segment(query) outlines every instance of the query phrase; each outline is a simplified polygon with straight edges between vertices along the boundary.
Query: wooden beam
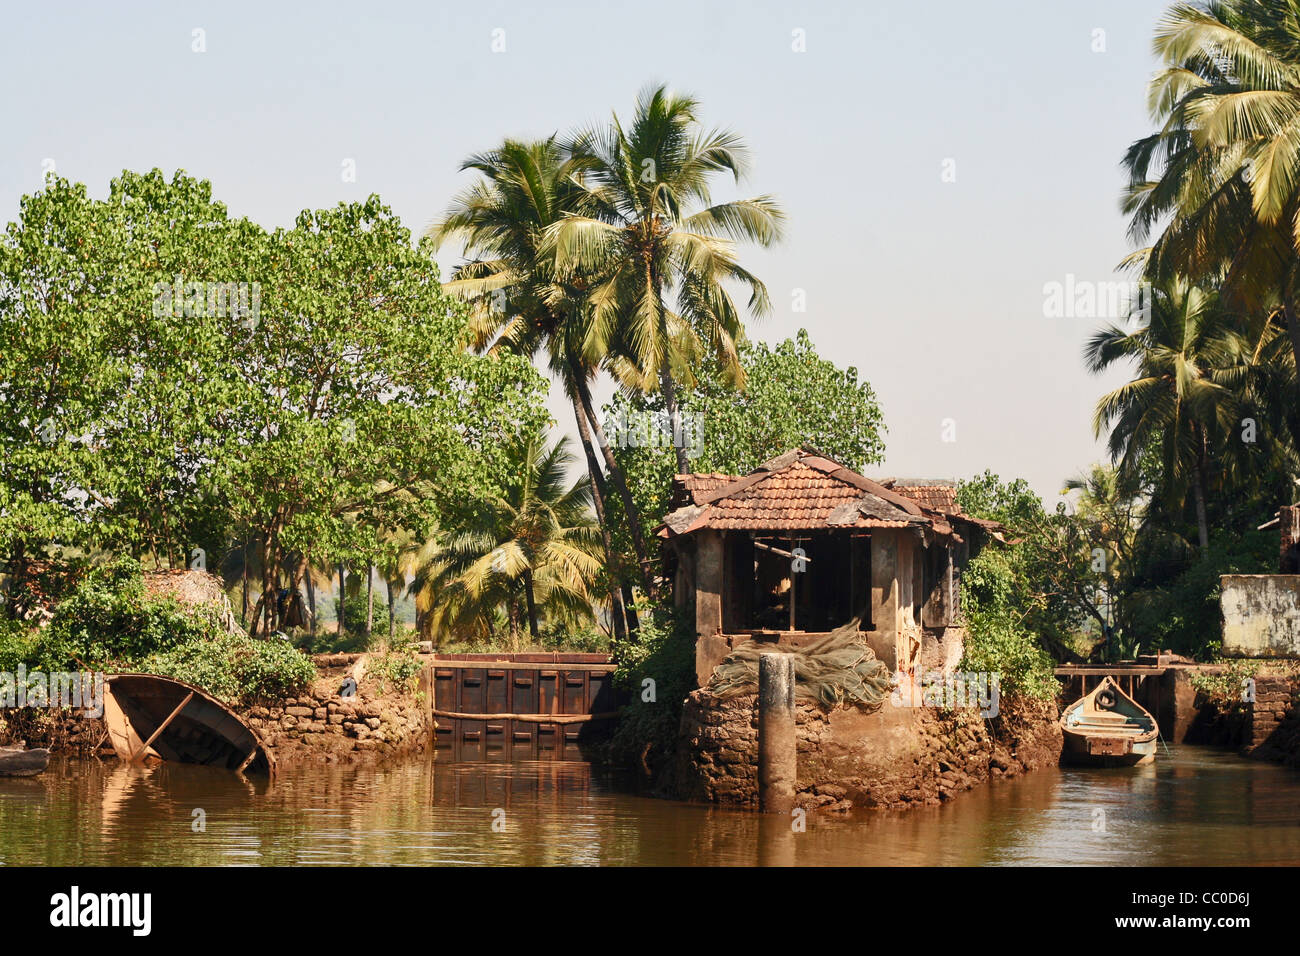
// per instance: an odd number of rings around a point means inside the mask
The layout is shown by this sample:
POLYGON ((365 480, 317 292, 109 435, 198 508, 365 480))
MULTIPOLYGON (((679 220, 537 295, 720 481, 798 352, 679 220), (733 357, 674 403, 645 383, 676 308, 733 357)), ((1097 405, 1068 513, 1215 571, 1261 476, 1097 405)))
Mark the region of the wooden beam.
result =
POLYGON ((609 712, 581 715, 493 713, 494 714, 454 712, 435 709, 433 713, 435 717, 451 719, 482 721, 509 720, 531 723, 543 723, 566 724, 586 722, 594 720, 612 719, 618 716, 620 712, 609 712))
POLYGON ((181 712, 194 696, 195 692, 191 691, 157 728, 143 744, 138 752, 132 752, 130 760, 134 762, 136 756, 144 754, 158 737, 181 712))
MULTIPOLYGON (((796 557, 792 551, 788 551, 754 540, 752 543, 754 547, 788 558, 794 559, 796 557)), ((812 563, 812 558, 804 556, 798 559, 808 563, 812 563)))

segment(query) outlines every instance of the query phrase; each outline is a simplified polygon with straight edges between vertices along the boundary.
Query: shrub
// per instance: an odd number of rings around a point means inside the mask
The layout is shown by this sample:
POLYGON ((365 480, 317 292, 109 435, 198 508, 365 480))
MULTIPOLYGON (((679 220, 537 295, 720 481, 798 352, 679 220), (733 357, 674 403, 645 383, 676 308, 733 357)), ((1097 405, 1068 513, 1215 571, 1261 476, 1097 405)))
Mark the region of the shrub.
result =
POLYGON ((614 642, 614 653, 617 664, 613 679, 616 689, 629 695, 630 703, 624 705, 609 746, 611 760, 632 766, 640 766, 643 759, 660 759, 672 753, 679 727, 683 703, 695 685, 695 638, 693 628, 681 613, 671 608, 659 607, 642 614, 636 642, 614 642))
POLYGON ((383 654, 372 655, 369 659, 368 669, 379 684, 380 693, 386 693, 389 683, 395 688, 405 690, 410 689, 411 683, 424 666, 420 659, 407 647, 396 648, 388 647, 383 654))
POLYGON ((286 696, 304 688, 317 674, 311 660, 281 640, 264 641, 225 631, 213 611, 183 607, 170 598, 147 598, 138 561, 121 559, 106 567, 91 569, 54 613, 48 628, 31 633, 0 625, 0 670, 16 671, 21 663, 29 670, 68 671, 84 668, 110 671, 139 671, 184 680, 231 704, 259 698, 286 696))
POLYGON ((69 670, 83 665, 126 668, 146 657, 193 641, 208 640, 222 632, 214 614, 188 610, 170 599, 145 597, 141 567, 137 561, 124 557, 105 567, 90 570, 65 601, 57 606, 48 627, 35 635, 28 664, 48 670, 69 670))
POLYGON ((142 662, 141 669, 146 672, 175 678, 200 687, 228 703, 246 703, 263 698, 280 698, 299 692, 315 679, 317 672, 312 660, 281 640, 262 641, 241 635, 227 634, 210 641, 192 642, 151 656, 142 662))
POLYGON ((998 675, 1000 693, 1014 693, 1042 700, 1053 700, 1061 688, 1054 674, 1054 661, 1014 614, 1003 609, 968 611, 966 615, 967 636, 962 666, 964 670, 998 675))
POLYGON ((1024 623, 1026 615, 1020 611, 1015 568, 1000 551, 987 550, 971 560, 962 575, 962 598, 967 636, 962 667, 966 670, 999 675, 1000 693, 1016 693, 1043 700, 1053 700, 1059 692, 1059 684, 1054 675, 1054 662, 1037 637, 1024 623))

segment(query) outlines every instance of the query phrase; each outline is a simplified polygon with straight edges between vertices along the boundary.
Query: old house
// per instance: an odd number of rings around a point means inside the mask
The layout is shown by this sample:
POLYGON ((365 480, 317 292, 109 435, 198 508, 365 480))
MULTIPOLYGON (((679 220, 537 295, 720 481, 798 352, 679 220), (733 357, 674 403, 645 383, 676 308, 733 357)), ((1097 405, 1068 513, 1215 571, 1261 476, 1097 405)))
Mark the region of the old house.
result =
POLYGON ((963 515, 952 482, 890 480, 875 482, 809 448, 799 448, 758 466, 747 475, 696 474, 676 476, 669 512, 659 530, 667 573, 673 577, 677 605, 695 610, 697 678, 701 686, 735 645, 753 639, 791 648, 856 620, 867 642, 892 671, 912 678, 924 669, 954 665, 961 652, 959 587, 960 571, 990 535, 1001 539, 1002 526, 963 515))

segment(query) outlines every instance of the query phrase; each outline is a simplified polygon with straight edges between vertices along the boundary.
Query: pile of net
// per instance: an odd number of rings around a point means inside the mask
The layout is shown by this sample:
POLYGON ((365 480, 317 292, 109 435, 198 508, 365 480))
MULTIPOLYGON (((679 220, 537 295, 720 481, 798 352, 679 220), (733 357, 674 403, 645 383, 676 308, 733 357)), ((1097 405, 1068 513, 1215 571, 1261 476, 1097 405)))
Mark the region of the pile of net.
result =
MULTIPOLYGON (((859 633, 857 618, 823 637, 810 641, 800 648, 783 651, 795 661, 796 697, 812 700, 828 708, 847 702, 859 704, 874 710, 891 694, 891 676, 885 664, 879 661, 859 633)), ((706 690, 722 698, 758 692, 759 656, 774 649, 770 644, 749 641, 737 647, 713 672, 706 690)))

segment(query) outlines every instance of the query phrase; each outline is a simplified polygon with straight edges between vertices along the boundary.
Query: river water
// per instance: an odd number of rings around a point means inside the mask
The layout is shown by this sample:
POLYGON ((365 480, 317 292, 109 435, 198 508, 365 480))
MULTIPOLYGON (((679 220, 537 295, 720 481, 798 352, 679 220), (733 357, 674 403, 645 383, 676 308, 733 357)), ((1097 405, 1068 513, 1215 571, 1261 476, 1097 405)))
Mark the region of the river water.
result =
POLYGON ((1300 864, 1300 772, 1199 748, 1175 748, 1148 767, 1102 770, 1051 769, 977 788, 944 806, 901 813, 860 811, 845 815, 808 814, 804 832, 795 832, 788 819, 656 799, 631 792, 617 775, 577 762, 457 763, 418 759, 389 768, 361 769, 325 765, 283 769, 272 783, 205 768, 165 764, 151 769, 56 758, 43 776, 27 779, 0 778, 0 864, 125 865, 729 864, 734 865, 1300 864))

